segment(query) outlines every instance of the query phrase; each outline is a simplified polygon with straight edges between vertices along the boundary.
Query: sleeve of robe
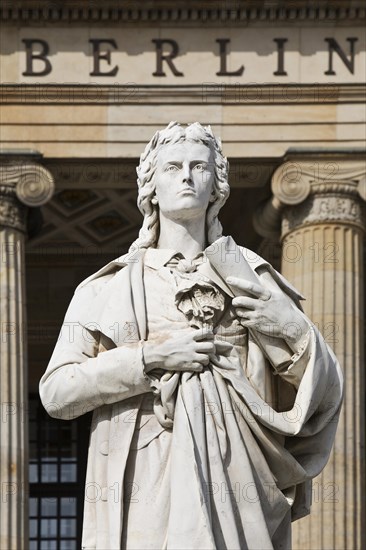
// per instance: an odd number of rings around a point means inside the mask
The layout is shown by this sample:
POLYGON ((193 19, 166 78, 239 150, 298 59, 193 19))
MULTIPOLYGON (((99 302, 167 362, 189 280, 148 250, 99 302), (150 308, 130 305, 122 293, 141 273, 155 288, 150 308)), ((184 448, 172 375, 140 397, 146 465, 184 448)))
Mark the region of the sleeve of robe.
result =
MULTIPOLYGON (((87 308, 88 304, 92 301, 104 281, 99 280, 82 286, 76 290, 65 316, 59 337, 46 371, 41 379, 39 389, 42 403, 50 415, 60 419, 72 419, 104 405, 114 403, 147 392, 151 392, 150 381, 144 371, 141 342, 136 342, 100 352, 100 335, 99 331, 88 330, 80 323, 87 308)), ((87 319, 87 323, 92 324, 93 319, 87 319)))
MULTIPOLYGON (((233 380, 233 384, 245 399, 259 426, 265 427, 264 432, 269 429, 282 444, 276 449, 280 455, 289 453, 303 469, 305 474, 305 482, 296 486, 296 497, 292 509, 292 520, 308 515, 311 502, 311 480, 319 474, 327 463, 334 441, 343 395, 343 375, 339 364, 333 352, 317 329, 305 315, 301 312, 309 327, 308 333, 303 336, 303 344, 299 352, 288 356, 288 364, 279 368, 275 361, 271 362, 261 348, 259 339, 249 336, 249 344, 246 374, 251 386, 250 391, 233 380)), ((277 285, 280 284, 289 298, 294 298, 281 283, 273 269, 270 273, 277 285)), ((277 471, 277 478, 281 477, 285 472, 277 471)), ((299 307, 299 303, 295 300, 292 305, 299 307)), ((265 287, 268 282, 261 280, 265 287)), ((271 459, 266 457, 270 464, 271 459)))
MULTIPOLYGON (((299 386, 309 360, 312 339, 314 338, 313 325, 309 319, 303 313, 300 302, 295 299, 285 292, 288 299, 288 312, 289 310, 288 324, 282 328, 283 332, 287 332, 287 329, 296 329, 296 323, 291 313, 293 311, 302 316, 304 322, 301 329, 298 325, 297 330, 299 340, 299 344, 296 351, 292 351, 288 344, 282 339, 284 345, 280 350, 276 344, 280 339, 273 337, 269 340, 272 344, 269 355, 267 350, 261 346, 261 334, 250 333, 249 340, 257 343, 272 366, 272 374, 277 375, 284 381, 287 382, 297 390, 299 386)), ((283 291, 271 272, 267 268, 261 269, 260 277, 262 284, 270 290, 279 291, 283 291)), ((257 384, 261 384, 261 380, 257 379, 257 384)))

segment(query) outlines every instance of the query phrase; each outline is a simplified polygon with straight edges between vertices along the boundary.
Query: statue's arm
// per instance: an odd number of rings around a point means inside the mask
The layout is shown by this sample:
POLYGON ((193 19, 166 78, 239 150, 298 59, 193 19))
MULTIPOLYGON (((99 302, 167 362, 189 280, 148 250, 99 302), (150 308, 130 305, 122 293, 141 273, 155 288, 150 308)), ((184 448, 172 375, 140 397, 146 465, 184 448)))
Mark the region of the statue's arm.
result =
MULTIPOLYGON (((317 341, 322 337, 315 329, 314 325, 300 309, 298 304, 293 300, 292 296, 279 287, 272 274, 266 267, 258 269, 259 277, 264 286, 282 293, 286 295, 283 311, 285 315, 281 328, 282 335, 281 339, 285 342, 289 351, 287 359, 284 360, 283 353, 279 354, 277 362, 275 345, 271 356, 271 361, 272 365, 278 374, 285 380, 298 388, 311 356, 311 350, 315 349, 317 341)), ((326 344, 321 348, 325 351, 330 352, 326 344)))
POLYGON ((49 413, 56 418, 71 419, 104 405, 114 403, 144 393, 151 391, 150 381, 144 371, 142 348, 140 341, 101 352, 99 352, 99 333, 87 330, 78 322, 80 318, 80 312, 92 297, 92 289, 87 285, 76 292, 68 308, 55 348, 45 373, 41 379, 39 389, 42 402, 49 413))

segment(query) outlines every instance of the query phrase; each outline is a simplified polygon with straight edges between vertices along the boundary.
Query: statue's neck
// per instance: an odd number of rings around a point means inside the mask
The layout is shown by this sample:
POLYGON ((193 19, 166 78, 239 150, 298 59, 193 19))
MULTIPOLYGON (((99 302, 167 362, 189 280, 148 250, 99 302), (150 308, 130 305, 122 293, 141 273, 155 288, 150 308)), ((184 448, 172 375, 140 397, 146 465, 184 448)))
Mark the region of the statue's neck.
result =
POLYGON ((193 258, 198 254, 203 251, 206 246, 205 225, 205 217, 195 218, 190 220, 178 221, 167 218, 160 213, 160 231, 157 248, 173 249, 183 254, 187 258, 193 258))

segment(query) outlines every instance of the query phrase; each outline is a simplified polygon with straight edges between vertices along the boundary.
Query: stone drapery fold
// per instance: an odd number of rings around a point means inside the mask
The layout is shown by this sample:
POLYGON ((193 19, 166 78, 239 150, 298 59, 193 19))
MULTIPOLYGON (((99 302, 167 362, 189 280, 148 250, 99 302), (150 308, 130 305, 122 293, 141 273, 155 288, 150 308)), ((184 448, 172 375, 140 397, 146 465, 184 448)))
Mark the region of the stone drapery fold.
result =
MULTIPOLYGON (((342 395, 342 377, 337 361, 316 329, 311 327, 308 346, 299 361, 306 360, 307 364, 297 390, 267 360, 257 342, 249 337, 244 361, 236 342, 227 337, 227 351, 212 359, 210 368, 199 374, 176 375, 173 439, 171 462, 171 502, 166 549, 189 548, 279 548, 279 533, 288 532, 290 516, 295 519, 309 512, 310 480, 325 466, 333 441, 342 395)), ((71 309, 78 318, 80 326, 105 343, 107 350, 98 356, 113 375, 131 377, 128 361, 133 358, 135 369, 140 370, 137 348, 146 337, 147 320, 144 303, 143 260, 142 255, 138 262, 123 266, 114 263, 111 270, 103 270, 101 279, 91 278, 75 293, 71 309), (137 327, 137 339, 135 344, 128 340, 128 332, 123 330, 116 332, 113 323, 117 320, 121 328, 133 325, 137 327), (117 369, 108 364, 108 354, 113 353, 109 358, 115 362, 119 352, 121 359, 117 369), (98 331, 90 331, 90 319, 98 321, 98 331), (87 309, 84 300, 87 294, 89 298, 87 309)), ((123 487, 124 471, 142 395, 151 390, 140 372, 138 382, 132 376, 132 384, 125 382, 118 395, 114 377, 110 382, 112 395, 95 396, 100 408, 95 409, 88 460, 87 485, 96 482, 104 487, 103 495, 108 494, 108 487, 123 487)), ((89 353, 81 365, 74 364, 73 379, 67 380, 64 375, 71 348, 55 350, 52 362, 41 384, 43 402, 60 397, 59 392, 67 392, 68 402, 77 401, 82 412, 92 405, 90 392, 99 390, 94 376, 101 376, 95 357, 90 357, 92 344, 76 334, 72 347, 89 353), (78 369, 83 369, 81 383, 88 386, 88 400, 83 404, 83 392, 77 382, 78 369)), ((83 548, 120 548, 123 519, 123 493, 118 498, 86 499, 83 535, 83 548)), ((278 277, 282 288, 286 290, 286 283, 278 277)), ((108 375, 103 382, 106 389, 108 375)))

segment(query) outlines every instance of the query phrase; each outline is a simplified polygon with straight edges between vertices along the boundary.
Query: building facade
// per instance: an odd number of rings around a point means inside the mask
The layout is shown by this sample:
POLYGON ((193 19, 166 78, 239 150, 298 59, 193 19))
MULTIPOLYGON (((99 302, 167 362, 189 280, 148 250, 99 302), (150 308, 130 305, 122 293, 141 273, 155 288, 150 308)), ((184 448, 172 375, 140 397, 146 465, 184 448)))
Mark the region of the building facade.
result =
MULTIPOLYGON (((171 1, 27 0, 1 3, 0 255, 1 321, 1 488, 0 549, 74 549, 80 546, 85 470, 90 418, 86 416, 69 423, 50 419, 38 400, 38 383, 50 358, 68 303, 77 284, 108 261, 124 253, 136 236, 142 220, 136 206, 136 167, 142 150, 155 132, 172 121, 209 123, 220 138, 230 163, 231 196, 221 215, 225 234, 267 258, 306 296, 305 310, 338 356, 346 378, 345 399, 333 453, 325 472, 314 481, 312 515, 293 524, 293 545, 299 549, 353 549, 365 547, 365 481, 364 270, 366 179, 365 30, 366 7, 358 1, 253 0, 171 1)), ((86 498, 102 498, 95 487, 86 488, 86 498)))

